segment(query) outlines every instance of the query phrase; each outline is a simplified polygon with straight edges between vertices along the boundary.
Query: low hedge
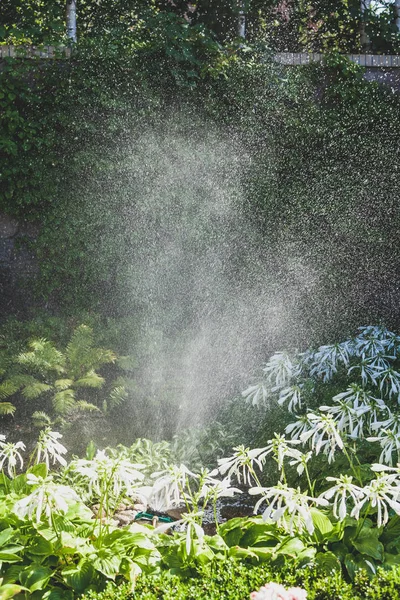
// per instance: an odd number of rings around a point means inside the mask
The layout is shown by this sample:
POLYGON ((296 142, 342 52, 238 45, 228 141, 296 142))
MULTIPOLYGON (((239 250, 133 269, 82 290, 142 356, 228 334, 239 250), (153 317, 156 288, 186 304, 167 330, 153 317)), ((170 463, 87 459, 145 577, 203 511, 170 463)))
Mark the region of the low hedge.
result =
POLYGON ((88 592, 81 600, 203 600, 247 600, 250 593, 271 581, 282 583, 285 587, 300 586, 307 590, 307 600, 395 600, 400 598, 400 567, 387 571, 379 570, 376 576, 370 581, 361 571, 353 583, 346 582, 339 573, 325 575, 310 568, 296 568, 295 565, 277 569, 267 565, 250 567, 240 563, 228 561, 205 567, 198 574, 187 580, 168 572, 140 576, 134 589, 129 585, 120 585, 110 584, 104 592, 88 592))

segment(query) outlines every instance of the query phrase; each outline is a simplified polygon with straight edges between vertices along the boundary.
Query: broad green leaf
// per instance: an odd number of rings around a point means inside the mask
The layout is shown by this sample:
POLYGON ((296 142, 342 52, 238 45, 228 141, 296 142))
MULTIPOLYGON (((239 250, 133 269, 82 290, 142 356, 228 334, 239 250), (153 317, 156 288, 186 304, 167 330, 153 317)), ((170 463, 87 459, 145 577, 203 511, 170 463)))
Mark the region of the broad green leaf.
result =
POLYGON ((311 546, 306 548, 297 555, 297 560, 299 564, 299 566, 304 566, 314 562, 314 561, 316 554, 316 548, 313 546, 311 546))
POLYGON ((127 580, 131 582, 135 582, 138 576, 142 573, 142 569, 136 562, 132 561, 129 557, 125 557, 121 562, 120 570, 123 575, 127 580))
POLYGON ((337 542, 330 545, 329 546, 330 549, 341 562, 344 562, 345 556, 349 553, 349 549, 345 544, 341 542, 337 542))
POLYGON ((42 536, 36 536, 31 545, 26 550, 31 554, 41 556, 47 556, 52 554, 54 550, 53 549, 53 544, 42 536))
POLYGON ((400 565, 400 554, 391 554, 387 552, 385 552, 384 558, 383 567, 388 566, 392 568, 393 567, 400 565))
POLYGON ((94 569, 100 572, 110 579, 115 579, 116 575, 118 574, 121 560, 121 557, 118 556, 111 552, 102 549, 98 551, 97 555, 90 555, 90 559, 94 569))
POLYGON ((19 576, 21 569, 21 565, 17 565, 13 564, 9 566, 8 565, 7 569, 2 568, 2 573, 3 583, 15 583, 19 581, 19 576))
POLYGON ((375 563, 372 559, 366 559, 359 555, 355 556, 351 554, 347 554, 344 561, 347 570, 351 580, 353 581, 356 573, 361 569, 366 571, 369 577, 371 577, 376 574, 377 569, 375 563))
POLYGON ((92 517, 93 519, 93 514, 91 510, 82 502, 72 502, 68 504, 68 509, 66 515, 65 513, 65 518, 69 520, 74 520, 78 519, 81 521, 86 521, 93 524, 92 517))
POLYGON ((227 534, 221 532, 222 535, 226 543, 229 547, 233 547, 239 545, 239 543, 243 535, 243 530, 239 527, 235 527, 237 528, 231 529, 226 533, 227 534))
MULTIPOLYGON (((19 555, 5 549, 5 550, 0 551, 0 561, 8 563, 13 563, 21 561, 21 557, 19 555)), ((20 548, 23 549, 23 547, 20 548)))
POLYGON ((333 552, 327 551, 325 552, 318 552, 315 557, 315 563, 324 573, 328 575, 334 572, 341 572, 341 564, 339 560, 333 552))
POLYGON ((0 547, 4 545, 13 535, 14 534, 14 530, 11 528, 7 528, 0 532, 0 547))
POLYGON ((61 573, 62 576, 67 585, 71 587, 77 593, 82 593, 90 584, 92 580, 94 573, 94 569, 89 560, 84 559, 79 562, 76 566, 64 568, 61 573))
POLYGON ((21 571, 20 576, 20 580, 23 586, 28 588, 32 592, 39 590, 43 590, 47 585, 49 581, 52 574, 52 570, 44 566, 33 565, 28 567, 21 571))
POLYGON ((74 599, 74 595, 72 591, 70 590, 63 589, 57 588, 53 588, 49 590, 46 590, 42 597, 42 600, 72 600, 74 599))
POLYGON ((262 543, 263 546, 276 545, 278 541, 278 536, 271 532, 268 526, 260 524, 261 525, 254 525, 247 530, 242 537, 240 541, 240 546, 247 547, 254 546, 259 543, 262 543))
POLYGON ((105 536, 101 541, 101 547, 112 547, 116 544, 120 544, 126 550, 132 547, 142 548, 150 550, 154 548, 154 545, 150 539, 148 534, 138 532, 134 533, 124 529, 116 529, 105 536))
POLYGON ((371 557, 377 560, 383 561, 384 553, 384 547, 382 543, 378 540, 379 534, 379 530, 367 528, 363 527, 360 533, 356 538, 351 540, 353 545, 360 553, 371 557))
POLYGON ((384 528, 382 533, 380 539, 385 546, 390 542, 395 540, 400 537, 400 516, 396 515, 391 518, 384 528))
POLYGON ((211 536, 213 537, 208 537, 207 541, 208 545, 212 548, 214 552, 223 552, 224 554, 228 551, 228 547, 222 537, 216 534, 217 535, 211 536))
POLYGON ((7 600, 28 589, 22 586, 14 584, 5 584, 0 586, 0 600, 7 600))
POLYGON ((238 517, 231 519, 222 525, 221 525, 219 530, 221 535, 224 537, 228 532, 238 528, 243 530, 243 528, 248 528, 246 527, 250 525, 250 522, 247 518, 243 517, 238 517))
POLYGON ((48 475, 48 468, 46 464, 44 463, 40 463, 33 466, 27 470, 27 473, 33 474, 37 477, 46 478, 48 475))
POLYGON ((257 556, 259 560, 264 561, 270 561, 273 554, 274 554, 275 548, 273 547, 252 547, 247 549, 251 550, 256 556, 257 556))
POLYGON ((275 551, 275 554, 280 555, 278 554, 289 555, 294 558, 301 552, 305 549, 304 544, 300 538, 295 537, 291 538, 287 538, 279 545, 275 551))
POLYGON ((228 556, 237 559, 253 558, 257 558, 257 554, 251 550, 247 548, 242 548, 238 546, 234 546, 229 549, 229 551, 228 556))
POLYGON ((333 528, 332 522, 330 520, 323 512, 316 508, 311 508, 310 511, 312 518, 313 523, 315 528, 319 531, 322 536, 325 536, 331 532, 332 532, 333 528))

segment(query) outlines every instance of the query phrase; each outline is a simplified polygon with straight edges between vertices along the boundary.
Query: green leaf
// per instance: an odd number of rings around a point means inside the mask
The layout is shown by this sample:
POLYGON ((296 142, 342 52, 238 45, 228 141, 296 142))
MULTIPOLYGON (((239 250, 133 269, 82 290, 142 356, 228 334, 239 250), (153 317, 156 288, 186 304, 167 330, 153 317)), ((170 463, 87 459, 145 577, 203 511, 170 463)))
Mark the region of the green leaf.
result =
POLYGON ((7 600, 14 597, 15 596, 23 591, 29 591, 24 587, 19 585, 13 584, 5 584, 0 586, 0 600, 7 600))
POLYGON ((15 492, 16 494, 20 494, 27 486, 26 481, 28 480, 27 479, 25 474, 21 474, 16 477, 10 482, 10 486, 11 490, 15 492))
POLYGON ((257 558, 257 554, 250 549, 237 546, 233 546, 229 550, 228 556, 233 558, 236 559, 257 558))
POLYGON ((52 570, 44 566, 40 566, 35 565, 27 567, 21 571, 20 580, 23 586, 28 588, 32 592, 39 590, 43 590, 47 585, 49 581, 52 574, 52 570))
POLYGON ((351 580, 353 581, 357 572, 361 569, 366 571, 369 577, 371 577, 376 574, 376 565, 372 559, 366 559, 359 555, 355 556, 351 554, 347 554, 344 561, 346 568, 351 580))
POLYGON ((328 575, 334 572, 341 572, 341 564, 339 560, 333 552, 327 551, 325 552, 318 552, 315 557, 315 563, 324 573, 328 575))
POLYGON ((121 558, 114 553, 107 551, 104 549, 100 549, 97 554, 90 555, 90 559, 94 569, 95 569, 105 575, 107 578, 114 579, 118 575, 121 559, 121 558))
POLYGON ((315 529, 319 531, 322 536, 326 536, 328 534, 333 531, 333 526, 331 521, 328 516, 318 509, 316 508, 311 508, 310 511, 315 529))
POLYGON ((36 477, 45 479, 48 475, 48 468, 46 464, 44 463, 39 463, 27 469, 27 473, 35 475, 36 477))
POLYGON ((270 561, 275 551, 275 547, 252 547, 248 549, 250 550, 257 556, 260 561, 270 561))
POLYGON ((61 572, 63 578, 67 585, 71 587, 77 593, 82 593, 90 584, 92 580, 94 574, 94 570, 89 560, 83 559, 76 566, 64 568, 61 572))
POLYGON ((8 528, 3 530, 0 532, 0 547, 5 545, 5 544, 13 535, 14 531, 12 528, 8 528))
POLYGON ((380 539, 385 546, 390 542, 396 540, 394 539, 400 538, 400 516, 396 515, 391 518, 384 528, 384 529, 380 537, 380 539))
POLYGON ((391 568, 395 567, 399 565, 400 565, 400 554, 391 554, 385 551, 383 567, 388 566, 391 568))
POLYGON ((138 576, 142 573, 142 569, 137 563, 133 561, 128 557, 124 557, 121 562, 120 572, 128 581, 135 582, 138 576))
POLYGON ((42 599, 43 600, 73 600, 74 596, 73 592, 71 590, 67 590, 58 588, 53 588, 49 590, 48 590, 43 594, 42 599))
POLYGON ((30 554, 42 556, 49 556, 54 552, 52 543, 41 536, 36 536, 31 545, 26 549, 30 554))
POLYGON ((227 545, 221 536, 216 534, 215 536, 209 537, 207 541, 208 545, 212 548, 214 552, 221 552, 224 554, 228 551, 228 547, 227 545))
POLYGON ((244 534, 240 541, 240 546, 247 547, 254 546, 258 544, 262 543, 262 546, 276 545, 280 537, 271 532, 269 525, 263 524, 251 526, 244 534))
POLYGON ((21 560, 21 556, 18 555, 17 552, 21 552, 24 548, 25 547, 18 545, 14 545, 16 546, 10 546, 0 549, 0 561, 11 563, 17 562, 21 560))
POLYGON ((344 562, 345 556, 349 553, 349 549, 345 544, 341 542, 337 542, 330 545, 329 546, 332 551, 337 558, 342 562, 344 562))
POLYGON ((378 529, 372 529, 367 527, 363 527, 360 533, 356 538, 352 538, 351 541, 353 545, 360 553, 371 557, 379 561, 383 561, 384 553, 384 546, 378 539, 380 533, 378 529))
POLYGON ((301 552, 305 549, 305 546, 301 539, 296 537, 291 538, 286 538, 278 547, 275 552, 276 555, 288 555, 294 558, 301 552))

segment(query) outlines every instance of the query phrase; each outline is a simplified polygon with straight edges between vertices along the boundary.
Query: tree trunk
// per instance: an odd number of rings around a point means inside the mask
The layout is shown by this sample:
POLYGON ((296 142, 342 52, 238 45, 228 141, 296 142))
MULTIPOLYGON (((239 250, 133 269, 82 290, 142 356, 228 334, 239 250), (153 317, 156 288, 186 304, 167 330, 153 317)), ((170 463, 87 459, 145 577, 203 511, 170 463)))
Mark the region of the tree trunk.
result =
POLYGON ((238 16, 237 29, 238 37, 245 38, 246 34, 246 25, 245 4, 245 0, 239 0, 238 5, 238 16))
POLYGON ((365 14, 370 8, 371 4, 371 0, 361 0, 361 12, 360 35, 360 43, 362 50, 367 50, 370 45, 370 41, 366 33, 366 18, 365 14))
POLYGON ((397 29, 400 33, 400 0, 395 0, 394 4, 395 12, 395 20, 397 29))
POLYGON ((76 25, 76 0, 66 0, 66 33, 68 39, 75 43, 77 42, 76 25))

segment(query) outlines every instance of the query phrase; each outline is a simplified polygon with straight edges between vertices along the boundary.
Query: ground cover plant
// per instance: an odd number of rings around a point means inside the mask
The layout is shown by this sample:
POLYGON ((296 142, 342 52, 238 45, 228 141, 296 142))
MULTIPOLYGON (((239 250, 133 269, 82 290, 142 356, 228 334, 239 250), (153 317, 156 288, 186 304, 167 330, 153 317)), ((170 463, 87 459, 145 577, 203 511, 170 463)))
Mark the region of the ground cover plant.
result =
MULTIPOLYGON (((203 567, 211 568, 226 560, 249 566, 264 565, 275 572, 292 563, 300 569, 315 569, 313 588, 317 589, 320 574, 341 577, 357 586, 374 577, 385 578, 379 569, 390 570, 400 565, 400 468, 398 464, 398 406, 400 375, 395 366, 399 356, 400 336, 380 327, 363 327, 352 339, 290 357, 285 352, 275 354, 264 367, 265 380, 243 392, 248 402, 265 405, 274 400, 287 405, 289 412, 298 412, 297 420, 287 425, 285 434, 277 432, 263 448, 235 447, 232 455, 218 460, 216 468, 195 470, 175 462, 173 444, 137 440, 131 447, 98 449, 88 446, 86 458, 67 459, 60 433, 45 428, 28 459, 23 441, 13 443, 1 438, 1 552, 3 585, 21 586, 41 597, 72 597, 89 589, 101 591, 108 581, 120 584, 127 580, 133 591, 140 574, 166 572, 184 577, 197 576, 203 567), (113 518, 122 502, 142 502, 160 513, 172 508, 181 510, 178 521, 145 525, 134 522, 123 527, 113 518), (254 499, 254 516, 233 518, 222 523, 217 515, 220 499, 241 494, 246 490, 254 499), (205 533, 203 520, 208 506, 214 518, 214 532, 205 533), (271 462, 276 464, 276 471, 266 467, 271 462), (278 474, 278 483, 271 482, 278 474)), ((281 581, 288 587, 294 587, 290 578, 281 581)), ((395 585, 396 574, 389 580, 395 585)))

